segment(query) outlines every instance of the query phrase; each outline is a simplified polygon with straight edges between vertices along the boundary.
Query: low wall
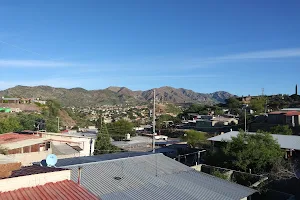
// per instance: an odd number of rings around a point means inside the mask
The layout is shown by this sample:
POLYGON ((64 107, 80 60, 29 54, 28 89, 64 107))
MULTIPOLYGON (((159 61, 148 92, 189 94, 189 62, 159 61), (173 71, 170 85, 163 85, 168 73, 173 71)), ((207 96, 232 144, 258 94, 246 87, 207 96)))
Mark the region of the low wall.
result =
POLYGON ((0 191, 3 192, 10 191, 26 187, 33 187, 39 185, 43 185, 50 182, 56 182, 66 180, 70 180, 70 176, 71 174, 70 170, 65 170, 61 171, 45 173, 30 175, 17 177, 13 178, 1 179, 0 182, 0 191))
MULTIPOLYGON (((50 148, 48 151, 36 152, 26 153, 20 154, 16 154, 6 155, 9 157, 13 159, 18 162, 21 162, 23 167, 24 166, 32 165, 33 162, 39 162, 42 160, 46 159, 47 156, 52 153, 52 150, 50 148)), ((69 155, 58 155, 57 157, 58 159, 67 158, 78 157, 71 154, 69 155)))

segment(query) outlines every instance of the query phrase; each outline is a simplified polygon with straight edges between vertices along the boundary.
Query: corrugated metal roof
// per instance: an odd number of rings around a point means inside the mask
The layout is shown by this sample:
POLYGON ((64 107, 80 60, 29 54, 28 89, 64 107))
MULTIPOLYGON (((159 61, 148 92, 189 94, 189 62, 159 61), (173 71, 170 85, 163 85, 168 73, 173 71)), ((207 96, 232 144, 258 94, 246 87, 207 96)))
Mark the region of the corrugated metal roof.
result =
MULTIPOLYGON (((58 159, 58 161, 56 165, 56 167, 61 167, 75 165, 87 163, 103 161, 109 160, 122 158, 139 156, 151 154, 152 153, 146 152, 122 152, 120 153, 116 153, 99 155, 95 156, 87 156, 70 158, 62 159, 58 159)), ((36 162, 35 164, 37 164, 36 162)))
MULTIPOLYGON (((277 140, 277 141, 282 149, 291 149, 300 150, 300 136, 292 135, 285 135, 275 134, 271 134, 274 139, 277 140)), ((237 136, 239 133, 239 131, 231 131, 226 133, 207 139, 211 141, 218 141, 216 142, 225 141, 231 141, 232 136, 233 137, 237 137, 237 136)), ((256 132, 246 132, 249 134, 256 134, 256 132)))
POLYGON ((35 187, 22 188, 17 190, 5 192, 0 192, 0 200, 25 200, 23 199, 30 200, 38 200, 42 199, 53 200, 59 199, 72 200, 81 200, 85 199, 92 200, 96 200, 100 199, 98 198, 87 190, 81 186, 72 181, 68 180, 58 182, 54 183, 48 183, 44 185, 35 186, 35 187))
POLYGON ((60 168, 45 167, 34 165, 32 166, 28 166, 22 167, 18 170, 12 171, 12 174, 8 177, 5 178, 10 178, 24 176, 36 174, 46 173, 60 171, 66 170, 68 169, 60 168))
POLYGON ((60 155, 68 155, 80 153, 77 151, 69 145, 67 144, 61 143, 63 144, 56 144, 58 145, 53 144, 51 145, 52 151, 53 154, 60 155))
MULTIPOLYGON (((161 154, 151 154, 142 156, 91 163, 81 165, 81 185, 102 199, 107 200, 142 200, 165 199, 180 200, 185 199, 194 200, 198 199, 213 200, 226 200, 241 199, 250 195, 256 192, 255 190, 197 171, 161 154)), ((70 166, 71 171, 71 179, 77 182, 78 176, 78 166, 70 166)))

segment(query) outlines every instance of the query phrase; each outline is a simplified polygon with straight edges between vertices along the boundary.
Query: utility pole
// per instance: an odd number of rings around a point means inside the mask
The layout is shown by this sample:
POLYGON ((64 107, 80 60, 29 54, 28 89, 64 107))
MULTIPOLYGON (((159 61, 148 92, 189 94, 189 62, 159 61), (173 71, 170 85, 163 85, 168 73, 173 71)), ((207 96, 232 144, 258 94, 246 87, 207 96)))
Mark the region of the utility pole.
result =
POLYGON ((247 130, 247 109, 248 105, 246 105, 248 104, 244 105, 243 109, 245 110, 245 117, 244 115, 245 121, 245 133, 247 130))
POLYGON ((246 107, 245 109, 245 133, 247 130, 247 119, 246 116, 247 118, 246 113, 246 107))
POLYGON ((153 118, 153 132, 152 145, 152 149, 153 147, 152 152, 155 153, 155 88, 153 91, 153 114, 152 112, 153 118))

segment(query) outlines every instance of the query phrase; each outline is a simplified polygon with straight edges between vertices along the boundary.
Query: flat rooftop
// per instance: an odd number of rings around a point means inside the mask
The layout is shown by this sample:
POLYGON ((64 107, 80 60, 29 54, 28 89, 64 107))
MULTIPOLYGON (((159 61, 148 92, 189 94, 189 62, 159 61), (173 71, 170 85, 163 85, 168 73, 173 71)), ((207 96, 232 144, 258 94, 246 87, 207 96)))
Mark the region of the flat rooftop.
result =
POLYGON ((8 143, 19 142, 17 141, 22 141, 30 139, 36 139, 40 138, 39 136, 35 135, 22 134, 16 133, 7 133, 3 134, 0 134, 0 145, 8 143))
POLYGON ((16 149, 28 146, 31 146, 36 144, 40 144, 48 141, 46 140, 48 139, 42 138, 36 138, 34 139, 30 139, 19 141, 13 142, 2 144, 0 145, 3 147, 9 149, 16 149))
POLYGON ((48 167, 44 167, 37 165, 31 165, 33 166, 28 166, 22 167, 18 170, 12 171, 12 175, 6 178, 0 178, 0 179, 4 179, 18 177, 31 175, 38 174, 53 172, 60 171, 68 170, 69 169, 56 168, 48 167))

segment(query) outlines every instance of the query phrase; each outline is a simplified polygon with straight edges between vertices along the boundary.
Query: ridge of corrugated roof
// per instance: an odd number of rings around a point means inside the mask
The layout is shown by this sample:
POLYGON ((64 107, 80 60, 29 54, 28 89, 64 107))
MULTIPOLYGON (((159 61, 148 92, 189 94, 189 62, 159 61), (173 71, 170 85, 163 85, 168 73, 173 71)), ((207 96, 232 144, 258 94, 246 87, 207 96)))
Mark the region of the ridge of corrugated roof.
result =
MULTIPOLYGON (((81 176, 80 183, 96 195, 101 197, 102 200, 121 199, 125 200, 154 199, 167 199, 180 200, 185 199, 194 200, 198 199, 215 200, 230 200, 241 199, 250 195, 256 192, 256 190, 243 186, 197 171, 162 154, 153 154, 143 156, 131 157, 124 159, 116 159, 109 162, 96 162, 81 166, 81 176)), ((70 166, 71 172, 71 180, 78 181, 78 166, 70 166)))

